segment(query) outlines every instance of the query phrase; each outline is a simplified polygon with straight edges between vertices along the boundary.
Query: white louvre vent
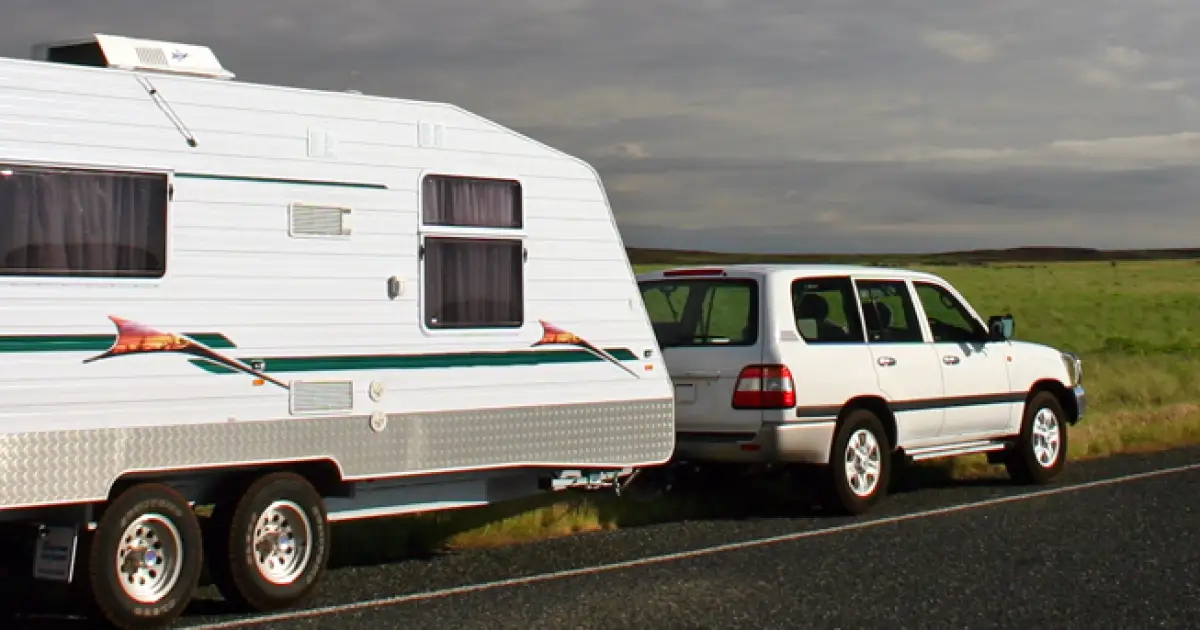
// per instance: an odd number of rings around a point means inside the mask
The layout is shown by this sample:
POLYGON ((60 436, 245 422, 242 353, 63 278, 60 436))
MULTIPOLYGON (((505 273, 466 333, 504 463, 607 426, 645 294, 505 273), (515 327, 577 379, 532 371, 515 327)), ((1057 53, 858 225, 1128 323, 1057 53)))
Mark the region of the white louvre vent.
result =
POLYGON ((330 132, 325 130, 312 128, 308 130, 308 157, 331 158, 337 158, 337 138, 330 132))
POLYGON ((223 67, 211 49, 205 46, 150 40, 138 39, 104 34, 95 34, 89 39, 39 44, 33 47, 33 59, 65 64, 199 76, 220 79, 232 79, 235 75, 223 67))
POLYGON ((351 411, 353 407, 353 382, 347 381, 291 381, 290 410, 291 414, 303 414, 337 412, 351 411))
POLYGON ((289 234, 294 237, 342 237, 351 235, 352 221, 352 212, 350 208, 331 206, 325 206, 302 204, 292 204, 290 208, 289 227, 289 234))
POLYGON ((160 48, 155 48, 140 46, 136 48, 137 57, 142 64, 154 66, 169 66, 165 52, 160 48))
POLYGON ((424 147, 439 147, 444 146, 445 126, 437 123, 423 122, 419 122, 418 127, 418 145, 424 147))

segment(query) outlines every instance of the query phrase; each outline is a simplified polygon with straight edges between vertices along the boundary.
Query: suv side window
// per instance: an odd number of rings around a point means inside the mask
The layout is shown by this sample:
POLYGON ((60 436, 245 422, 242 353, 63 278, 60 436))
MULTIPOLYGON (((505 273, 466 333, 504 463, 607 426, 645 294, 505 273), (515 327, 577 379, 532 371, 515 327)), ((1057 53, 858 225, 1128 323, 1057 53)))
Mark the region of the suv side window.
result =
POLYGON ((924 282, 913 282, 921 301, 935 342, 963 342, 980 341, 987 338, 985 329, 965 308, 953 295, 938 285, 924 282))
POLYGON ((792 307, 797 329, 806 342, 810 344, 851 343, 863 343, 865 340, 854 294, 854 287, 849 277, 827 277, 823 278, 799 278, 792 283, 792 307))
POLYGON ((905 281, 895 280, 861 280, 855 282, 858 289, 869 342, 884 343, 923 343, 924 339, 910 291, 905 281))

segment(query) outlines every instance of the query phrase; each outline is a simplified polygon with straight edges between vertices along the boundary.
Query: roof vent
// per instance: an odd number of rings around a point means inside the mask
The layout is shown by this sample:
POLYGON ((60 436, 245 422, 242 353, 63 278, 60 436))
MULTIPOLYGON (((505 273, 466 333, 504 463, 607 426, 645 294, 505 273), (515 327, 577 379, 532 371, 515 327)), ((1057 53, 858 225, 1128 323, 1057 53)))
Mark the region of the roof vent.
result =
POLYGON ((232 79, 235 75, 223 67, 209 47, 160 41, 137 39, 111 35, 95 34, 90 39, 40 44, 33 47, 33 59, 67 64, 198 76, 220 79, 232 79))

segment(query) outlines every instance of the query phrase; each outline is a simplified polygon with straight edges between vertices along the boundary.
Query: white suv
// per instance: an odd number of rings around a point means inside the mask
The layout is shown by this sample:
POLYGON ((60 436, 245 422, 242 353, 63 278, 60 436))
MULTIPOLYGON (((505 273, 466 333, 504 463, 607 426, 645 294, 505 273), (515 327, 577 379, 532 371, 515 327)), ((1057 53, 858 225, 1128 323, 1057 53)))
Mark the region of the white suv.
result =
POLYGON ((868 510, 886 493, 894 455, 918 460, 985 452, 993 463, 1004 463, 1012 479, 1027 483, 1045 483, 1062 471, 1067 451, 1067 425, 1080 421, 1087 406, 1079 357, 1044 345, 1012 340, 1012 315, 994 316, 986 323, 948 282, 932 274, 906 270, 832 265, 735 265, 670 269, 638 275, 641 293, 675 386, 677 461, 764 464, 818 464, 823 472, 823 488, 832 506, 857 515, 868 510))

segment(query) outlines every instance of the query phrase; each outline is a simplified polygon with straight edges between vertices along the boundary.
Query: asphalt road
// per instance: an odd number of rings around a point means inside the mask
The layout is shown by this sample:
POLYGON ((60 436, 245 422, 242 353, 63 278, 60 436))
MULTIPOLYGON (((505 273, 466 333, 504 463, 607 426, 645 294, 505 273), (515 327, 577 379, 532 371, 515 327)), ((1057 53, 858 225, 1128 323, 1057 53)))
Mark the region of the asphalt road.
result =
POLYGON ((998 484, 961 484, 894 495, 877 511, 858 519, 799 515, 664 524, 491 550, 454 553, 432 559, 332 571, 309 609, 258 620, 210 613, 213 603, 200 601, 180 625, 194 629, 405 628, 655 628, 1200 628, 1200 448, 1160 454, 1120 458, 1074 465, 1058 484, 1034 489, 998 484))

